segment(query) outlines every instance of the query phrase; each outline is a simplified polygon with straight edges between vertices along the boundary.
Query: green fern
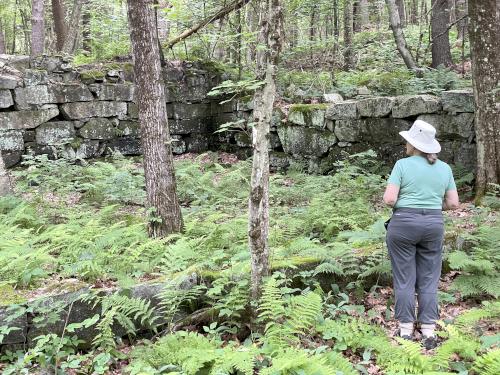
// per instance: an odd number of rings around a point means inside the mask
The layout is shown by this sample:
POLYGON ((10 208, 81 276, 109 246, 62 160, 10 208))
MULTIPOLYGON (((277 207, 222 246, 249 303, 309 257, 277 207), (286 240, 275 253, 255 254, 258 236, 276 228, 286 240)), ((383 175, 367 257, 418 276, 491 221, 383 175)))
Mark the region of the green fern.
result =
POLYGON ((477 374, 486 375, 496 375, 500 374, 500 349, 497 348, 492 350, 485 354, 480 357, 474 362, 473 369, 477 374))

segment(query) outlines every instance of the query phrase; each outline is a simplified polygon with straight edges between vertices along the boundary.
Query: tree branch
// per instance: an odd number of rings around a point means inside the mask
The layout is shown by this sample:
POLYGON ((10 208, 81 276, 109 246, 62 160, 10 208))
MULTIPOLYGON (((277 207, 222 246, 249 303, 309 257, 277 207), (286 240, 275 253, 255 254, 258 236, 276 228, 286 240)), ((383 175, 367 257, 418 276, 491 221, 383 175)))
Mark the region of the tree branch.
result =
POLYGON ((165 43, 164 47, 168 48, 172 48, 176 44, 181 41, 182 41, 198 31, 207 25, 217 20, 222 18, 226 15, 236 10, 241 8, 247 4, 251 0, 236 0, 227 6, 221 9, 216 13, 211 16, 206 18, 199 23, 193 27, 183 32, 179 35, 168 41, 165 43))

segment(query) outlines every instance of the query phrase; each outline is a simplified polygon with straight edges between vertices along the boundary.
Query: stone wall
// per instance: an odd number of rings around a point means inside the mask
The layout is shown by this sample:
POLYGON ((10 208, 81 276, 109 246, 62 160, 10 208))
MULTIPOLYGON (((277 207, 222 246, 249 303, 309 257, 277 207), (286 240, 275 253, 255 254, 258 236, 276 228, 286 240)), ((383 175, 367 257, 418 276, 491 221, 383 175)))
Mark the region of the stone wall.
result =
MULTIPOLYGON (((0 150, 7 166, 17 165, 25 153, 61 155, 73 158, 94 158, 118 151, 125 155, 141 154, 137 110, 134 100, 133 67, 128 61, 99 66, 72 68, 69 62, 57 57, 42 57, 30 61, 29 57, 0 55, 0 150)), ((446 161, 461 164, 471 170, 475 169, 474 109, 473 96, 469 90, 443 92, 440 97, 426 95, 391 97, 365 97, 343 101, 339 95, 326 95, 322 104, 299 104, 275 110, 270 138, 271 148, 271 163, 274 169, 283 169, 300 162, 309 172, 324 173, 333 169, 334 162, 348 153, 374 149, 385 162, 392 163, 403 154, 403 141, 398 132, 409 128, 415 119, 420 118, 435 125, 443 148, 440 157, 446 161)), ((204 63, 171 63, 164 69, 167 109, 174 153, 201 152, 211 149, 235 152, 243 157, 251 155, 250 130, 213 133, 222 124, 241 120, 252 121, 252 102, 234 101, 219 105, 219 99, 209 98, 206 94, 223 79, 222 74, 204 63)))

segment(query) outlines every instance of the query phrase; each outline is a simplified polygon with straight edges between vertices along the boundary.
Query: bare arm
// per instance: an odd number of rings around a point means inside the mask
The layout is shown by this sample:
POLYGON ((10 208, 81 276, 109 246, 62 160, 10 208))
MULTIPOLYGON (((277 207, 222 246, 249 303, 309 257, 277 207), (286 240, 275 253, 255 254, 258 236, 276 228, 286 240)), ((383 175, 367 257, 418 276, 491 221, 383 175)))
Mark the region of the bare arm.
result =
POLYGON ((400 187, 400 186, 392 184, 389 183, 386 188, 383 198, 384 203, 389 206, 393 207, 396 203, 398 198, 400 187))
POLYGON ((454 210, 458 208, 459 206, 459 198, 457 190, 447 190, 445 194, 443 201, 443 210, 454 210))

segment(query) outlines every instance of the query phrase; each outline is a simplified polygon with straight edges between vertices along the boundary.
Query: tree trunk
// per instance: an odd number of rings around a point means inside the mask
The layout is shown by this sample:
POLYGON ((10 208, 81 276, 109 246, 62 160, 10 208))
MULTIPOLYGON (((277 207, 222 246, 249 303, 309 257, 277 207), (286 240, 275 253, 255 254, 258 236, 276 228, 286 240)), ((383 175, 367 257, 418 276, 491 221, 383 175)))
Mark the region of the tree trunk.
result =
POLYGON ((60 0, 52 0, 51 5, 52 3, 52 13, 54 22, 54 26, 56 37, 56 51, 62 51, 66 35, 65 11, 63 2, 60 0))
POLYGON ((467 0, 456 0, 456 4, 455 9, 456 18, 458 21, 456 25, 457 29, 457 39, 462 41, 463 42, 464 41, 464 37, 467 31, 468 21, 467 16, 466 18, 467 12, 467 0))
POLYGON ((411 24, 416 25, 418 25, 418 0, 411 0, 410 16, 410 20, 411 24))
POLYGON ((360 6, 360 1, 358 0, 350 0, 352 1, 353 13, 353 33, 356 33, 361 31, 360 22, 360 9, 359 4, 360 6))
POLYGON ((398 10, 396 5, 395 0, 386 0, 387 10, 388 8, 390 26, 393 32, 397 48, 406 65, 410 70, 417 71, 418 69, 417 65, 412 55, 407 46, 406 41, 400 22, 398 10))
POLYGON ((63 52, 69 54, 73 54, 77 47, 77 38, 79 30, 80 25, 81 13, 83 5, 84 0, 74 0, 74 3, 70 23, 69 29, 63 46, 63 52))
POLYGON ((335 39, 338 39, 340 33, 339 28, 338 0, 333 0, 333 13, 334 21, 333 19, 334 33, 335 39))
POLYGON ((344 70, 348 71, 349 70, 354 69, 354 56, 352 43, 353 41, 353 5, 352 0, 345 0, 344 3, 344 70))
POLYGON ((0 197, 8 195, 12 193, 12 188, 10 178, 6 169, 4 161, 0 151, 0 197))
POLYGON ((360 0, 359 3, 359 22, 360 28, 361 30, 369 25, 369 5, 368 0, 360 0))
POLYGON ((86 0, 83 7, 82 14, 82 50, 90 53, 92 49, 92 45, 91 22, 91 16, 89 7, 90 5, 90 1, 86 0))
POLYGON ((448 25, 450 18, 448 4, 448 0, 432 0, 431 23, 432 50, 432 62, 431 67, 436 68, 441 65, 448 67, 453 64, 451 55, 449 39, 449 30, 448 25))
POLYGON ((402 28, 406 27, 406 20, 405 5, 404 0, 396 0, 397 10, 398 8, 398 13, 400 20, 400 24, 402 28))
POLYGON ((31 34, 31 56, 34 57, 43 54, 44 48, 44 0, 32 0, 32 12, 31 23, 32 27, 31 34))
POLYGON ((277 72, 279 55, 282 45, 283 13, 281 0, 260 0, 260 30, 258 38, 258 44, 267 46, 257 51, 257 79, 265 81, 265 86, 255 91, 254 99, 255 107, 254 114, 255 124, 252 129, 253 149, 253 156, 250 194, 249 199, 249 221, 248 234, 251 257, 251 290, 253 299, 257 300, 261 293, 262 278, 269 274, 269 250, 268 245, 269 215, 269 132, 274 102, 276 94, 276 86, 275 81, 277 72))
POLYGON ((473 86, 476 111, 475 116, 475 126, 477 150, 476 198, 480 200, 488 189, 490 183, 500 184, 500 127, 498 123, 500 118, 500 94, 498 90, 500 77, 500 51, 498 44, 500 37, 500 25, 499 8, 497 8, 497 0, 486 0, 482 1, 468 1, 469 27, 469 35, 471 47, 473 86))
POLYGON ((6 49, 5 38, 4 34, 2 21, 0 17, 0 54, 6 54, 6 49))
POLYGON ((183 225, 181 211, 177 195, 171 143, 167 118, 165 95, 161 68, 160 64, 153 0, 128 0, 128 16, 134 61, 134 69, 136 89, 136 95, 141 133, 141 142, 144 159, 144 165, 147 199, 147 207, 151 214, 148 226, 150 237, 162 237, 175 232, 181 232, 183 225))

